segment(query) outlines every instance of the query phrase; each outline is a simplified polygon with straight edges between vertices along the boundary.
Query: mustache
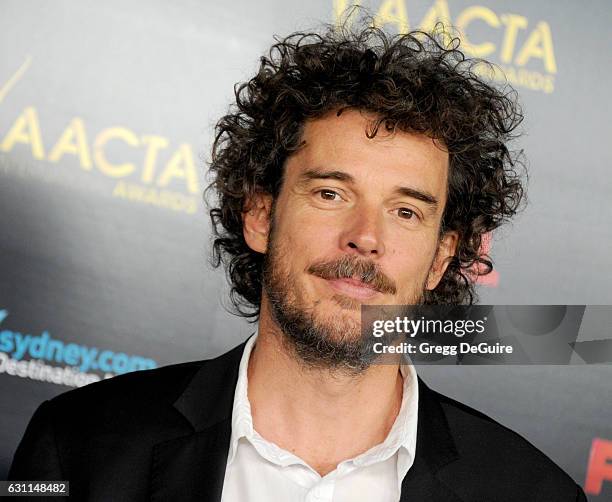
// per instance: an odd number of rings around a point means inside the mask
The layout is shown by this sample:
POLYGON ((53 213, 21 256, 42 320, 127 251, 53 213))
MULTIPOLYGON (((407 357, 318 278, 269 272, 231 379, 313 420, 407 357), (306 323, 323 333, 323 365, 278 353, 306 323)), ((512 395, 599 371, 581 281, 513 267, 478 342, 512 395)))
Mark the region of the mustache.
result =
POLYGON ((353 256, 344 256, 336 260, 316 262, 308 267, 307 272, 324 279, 335 279, 352 278, 357 279, 376 290, 383 293, 395 294, 397 290, 395 282, 383 273, 378 265, 371 261, 365 261, 353 256))

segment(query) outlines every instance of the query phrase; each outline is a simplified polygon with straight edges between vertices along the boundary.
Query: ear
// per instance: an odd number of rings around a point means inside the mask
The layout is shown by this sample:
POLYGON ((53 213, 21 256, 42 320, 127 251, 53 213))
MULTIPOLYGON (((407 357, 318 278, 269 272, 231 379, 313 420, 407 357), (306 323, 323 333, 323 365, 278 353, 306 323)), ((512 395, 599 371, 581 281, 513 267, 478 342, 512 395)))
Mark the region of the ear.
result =
POLYGON ((428 277, 425 289, 432 290, 436 288, 455 254, 458 241, 458 233, 454 231, 445 233, 438 243, 438 247, 428 277))
POLYGON ((247 201, 242 213, 243 229, 243 233, 246 243, 252 250, 264 254, 267 249, 269 230, 270 232, 270 217, 273 197, 269 194, 261 192, 257 192, 252 198, 247 201))

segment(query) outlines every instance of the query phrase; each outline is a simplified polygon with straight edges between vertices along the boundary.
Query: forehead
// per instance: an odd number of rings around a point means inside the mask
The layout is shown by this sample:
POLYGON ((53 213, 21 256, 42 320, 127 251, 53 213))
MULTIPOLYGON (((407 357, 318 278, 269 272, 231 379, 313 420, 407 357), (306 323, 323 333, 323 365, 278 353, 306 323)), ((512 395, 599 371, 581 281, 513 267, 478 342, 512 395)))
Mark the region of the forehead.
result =
POLYGON ((303 133, 304 146, 288 161, 288 176, 298 175, 301 170, 316 168, 320 169, 345 171, 358 181, 380 185, 407 184, 415 185, 443 197, 446 191, 446 185, 449 155, 439 144, 423 134, 400 131, 388 132, 382 124, 373 138, 368 138, 366 132, 371 130, 373 115, 364 113, 358 110, 347 109, 338 117, 336 112, 306 122, 303 133))

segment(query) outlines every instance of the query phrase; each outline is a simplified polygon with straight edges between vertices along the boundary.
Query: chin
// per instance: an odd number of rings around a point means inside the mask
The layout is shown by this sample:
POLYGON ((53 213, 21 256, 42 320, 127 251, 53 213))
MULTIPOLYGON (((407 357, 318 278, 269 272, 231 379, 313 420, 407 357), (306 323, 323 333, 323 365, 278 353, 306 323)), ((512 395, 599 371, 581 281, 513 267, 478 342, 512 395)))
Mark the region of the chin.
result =
POLYGON ((344 311, 354 311, 360 313, 363 302, 360 300, 355 299, 348 296, 339 294, 335 294, 329 299, 335 306, 339 307, 344 311))
POLYGON ((327 335, 330 339, 336 342, 344 340, 358 340, 361 336, 361 318, 360 311, 347 310, 343 309, 339 312, 336 307, 335 311, 320 315, 315 317, 315 322, 327 335))

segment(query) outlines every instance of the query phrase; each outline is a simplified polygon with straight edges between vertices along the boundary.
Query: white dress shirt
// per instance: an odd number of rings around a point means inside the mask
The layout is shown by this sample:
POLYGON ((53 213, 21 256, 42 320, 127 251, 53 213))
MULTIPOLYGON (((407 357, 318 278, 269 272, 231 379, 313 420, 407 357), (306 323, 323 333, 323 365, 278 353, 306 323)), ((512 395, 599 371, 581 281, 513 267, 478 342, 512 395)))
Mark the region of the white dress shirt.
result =
POLYGON ((402 480, 413 464, 416 444, 418 397, 418 386, 415 369, 411 364, 405 364, 400 367, 404 382, 401 408, 389 433, 384 441, 352 459, 342 461, 336 468, 323 477, 301 459, 260 436, 253 426, 251 408, 247 393, 248 383, 247 371, 249 358, 257 337, 257 332, 247 342, 241 359, 233 406, 231 436, 221 502, 267 502, 271 501, 294 502, 357 502, 362 501, 397 502, 400 496, 402 480))

